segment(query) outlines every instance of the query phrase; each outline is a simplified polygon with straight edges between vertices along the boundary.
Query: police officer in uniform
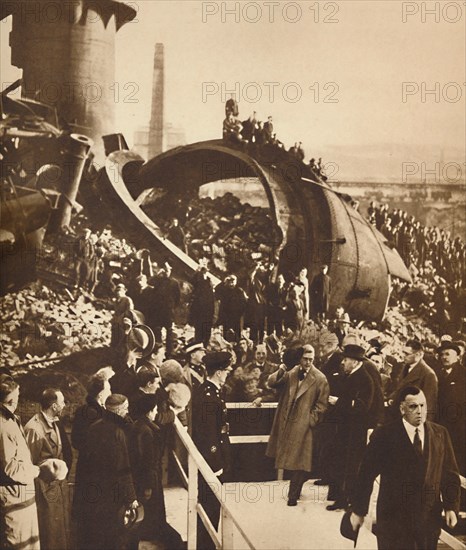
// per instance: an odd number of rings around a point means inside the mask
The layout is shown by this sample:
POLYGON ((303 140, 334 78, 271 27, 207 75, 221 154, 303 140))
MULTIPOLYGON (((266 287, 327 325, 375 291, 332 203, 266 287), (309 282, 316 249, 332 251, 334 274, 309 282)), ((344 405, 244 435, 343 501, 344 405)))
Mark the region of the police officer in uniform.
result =
MULTIPOLYGON (((232 357, 230 353, 221 351, 205 354, 204 361, 207 373, 206 380, 194 390, 192 398, 192 438, 198 449, 209 465, 219 480, 219 490, 225 478, 225 473, 228 468, 229 427, 227 420, 227 410, 221 391, 231 370, 232 357)), ((215 528, 217 528, 220 514, 220 504, 200 474, 199 479, 199 501, 205 510, 215 528)), ((202 549, 215 548, 214 544, 198 517, 198 540, 197 547, 202 549)))
POLYGON ((185 352, 188 357, 188 362, 184 369, 184 375, 190 386, 193 390, 203 383, 206 378, 206 369, 203 362, 206 352, 206 351, 202 342, 189 341, 185 348, 185 352))

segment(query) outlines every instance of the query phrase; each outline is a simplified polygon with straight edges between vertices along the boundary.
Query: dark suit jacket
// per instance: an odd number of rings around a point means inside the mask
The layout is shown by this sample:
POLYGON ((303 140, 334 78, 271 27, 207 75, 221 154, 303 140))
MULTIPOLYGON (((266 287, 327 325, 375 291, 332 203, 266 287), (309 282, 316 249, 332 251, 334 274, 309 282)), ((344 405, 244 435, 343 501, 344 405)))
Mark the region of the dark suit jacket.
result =
POLYGON ((377 505, 377 535, 398 539, 403 538, 396 534, 422 529, 432 532, 440 529, 442 505, 440 498, 441 494, 444 509, 459 512, 460 483, 457 466, 448 432, 444 427, 427 421, 425 425, 424 460, 418 458, 401 419, 376 429, 373 434, 364 456, 351 502, 353 511, 360 516, 366 515, 375 478, 380 475, 380 488, 377 505))
POLYGON ((426 398, 428 413, 428 418, 431 422, 436 418, 437 407, 438 385, 437 377, 434 371, 421 359, 418 364, 414 366, 412 370, 408 373, 408 365, 403 368, 398 379, 397 389, 391 397, 394 401, 394 406, 398 412, 399 402, 399 397, 400 392, 404 387, 411 386, 416 386, 423 391, 426 398))

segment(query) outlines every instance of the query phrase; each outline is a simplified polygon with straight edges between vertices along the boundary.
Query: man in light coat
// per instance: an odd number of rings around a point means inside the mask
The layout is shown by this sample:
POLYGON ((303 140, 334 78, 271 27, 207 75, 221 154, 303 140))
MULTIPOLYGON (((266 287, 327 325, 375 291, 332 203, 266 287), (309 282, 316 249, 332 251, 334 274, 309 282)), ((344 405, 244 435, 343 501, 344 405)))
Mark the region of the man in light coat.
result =
POLYGON ((2 373, 0 377, 0 530, 0 548, 20 548, 30 550, 38 550, 40 547, 34 480, 40 474, 40 469, 32 463, 31 457, 19 419, 15 414, 19 398, 19 386, 11 376, 2 373))
POLYGON ((305 345, 302 349, 302 354, 298 364, 287 372, 284 364, 268 378, 268 385, 272 388, 281 388, 281 395, 274 421, 270 438, 267 449, 267 456, 275 458, 275 468, 284 469, 292 471, 288 499, 288 506, 296 506, 304 483, 312 468, 313 436, 313 429, 319 424, 327 407, 329 394, 329 387, 326 377, 314 366, 315 352, 311 345, 305 345))
MULTIPOLYGON (((42 463, 51 459, 65 471, 71 468, 72 455, 71 446, 63 429, 58 423, 65 406, 65 400, 62 392, 56 389, 48 388, 42 394, 40 400, 41 410, 31 418, 25 426, 26 439, 30 450, 33 463, 41 467, 42 463)), ((44 474, 37 478, 35 482, 41 548, 52 550, 67 550, 70 546, 69 536, 70 526, 70 513, 69 504, 70 498, 67 480, 62 477, 48 476, 44 474)))

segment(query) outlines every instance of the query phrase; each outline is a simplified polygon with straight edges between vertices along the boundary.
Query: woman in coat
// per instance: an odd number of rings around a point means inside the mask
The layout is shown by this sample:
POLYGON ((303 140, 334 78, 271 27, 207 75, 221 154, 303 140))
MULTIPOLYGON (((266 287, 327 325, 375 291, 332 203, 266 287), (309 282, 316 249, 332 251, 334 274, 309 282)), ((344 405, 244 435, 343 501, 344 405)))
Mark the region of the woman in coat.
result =
POLYGON ((313 430, 321 421, 328 404, 329 386, 326 377, 314 366, 315 350, 310 344, 302 347, 302 355, 298 365, 287 371, 285 365, 281 365, 279 369, 268 377, 268 387, 282 389, 266 453, 270 457, 275 458, 275 468, 288 470, 292 471, 288 501, 288 506, 295 506, 300 495, 303 484, 312 468, 313 436, 313 430))

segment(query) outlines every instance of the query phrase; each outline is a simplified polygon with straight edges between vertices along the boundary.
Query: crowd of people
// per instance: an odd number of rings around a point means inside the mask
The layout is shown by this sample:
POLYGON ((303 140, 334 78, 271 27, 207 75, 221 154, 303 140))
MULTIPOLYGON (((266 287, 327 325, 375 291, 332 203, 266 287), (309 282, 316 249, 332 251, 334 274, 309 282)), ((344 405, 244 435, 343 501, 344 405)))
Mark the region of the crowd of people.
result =
MULTIPOLYGON (((356 531, 367 511, 367 494, 376 473, 395 476, 389 483, 398 490, 401 482, 415 484, 407 501, 419 504, 424 490, 431 491, 428 503, 422 502, 421 520, 405 521, 384 509, 379 517, 388 518, 379 535, 379 548, 435 548, 438 537, 440 494, 450 528, 455 526, 458 509, 458 471, 466 476, 466 447, 465 426, 466 364, 463 325, 464 243, 438 228, 425 228, 401 210, 370 204, 368 218, 398 250, 413 274, 414 284, 427 286, 425 304, 439 312, 436 327, 449 327, 425 340, 405 332, 388 345, 383 324, 377 326, 379 336, 373 337, 341 307, 329 310, 332 283, 326 264, 311 278, 304 266, 295 273, 279 273, 276 264, 257 260, 243 288, 232 271, 214 288, 209 271, 209 258, 202 258, 187 292, 173 275, 170 263, 154 263, 148 250, 137 251, 125 242, 111 256, 105 234, 97 236, 85 227, 74 246, 73 291, 112 299, 112 361, 89 378, 87 402, 75 411, 70 441, 59 420, 66 404, 64 388, 46 387, 41 396, 38 412, 23 425, 15 414, 19 397, 19 383, 5 368, 0 379, 1 535, 11 547, 38 548, 136 548, 139 540, 161 540, 171 548, 182 548, 182 541, 166 521, 162 479, 162 461, 172 424, 178 417, 221 482, 227 481, 234 466, 229 460, 228 414, 224 401, 247 402, 258 409, 265 402, 279 402, 266 454, 275 460, 275 468, 289 471, 288 506, 298 505, 304 482, 312 475, 321 477, 317 484, 329 485, 328 510, 352 509, 351 525, 356 531), (408 473, 391 450, 391 441, 401 445, 404 433, 412 443, 402 454, 408 473), (176 326, 177 311, 185 301, 189 332, 176 326), (77 456, 73 499, 69 495, 69 475, 77 456), (418 481, 427 471, 432 474, 428 487, 418 481), (376 431, 367 445, 368 430, 376 431), (455 491, 445 494, 445 482, 455 491)), ((214 524, 219 519, 218 501, 200 487, 200 498, 214 524)), ((397 284, 392 299, 412 301, 414 297, 397 284)), ((381 498, 397 504, 399 495, 389 491, 385 479, 381 498)), ((210 546, 201 524, 198 530, 202 549, 210 546)), ((181 235, 176 223, 172 224, 173 240, 181 235)))
POLYGON ((244 121, 239 120, 239 111, 237 102, 233 99, 229 99, 225 106, 225 118, 223 122, 223 138, 226 143, 241 147, 252 154, 269 151, 283 162, 296 162, 303 168, 302 175, 321 182, 327 182, 328 178, 325 174, 322 159, 311 158, 308 163, 304 162, 306 156, 301 142, 296 142, 287 151, 283 142, 279 140, 274 129, 273 117, 269 115, 266 122, 258 120, 256 110, 244 121))

